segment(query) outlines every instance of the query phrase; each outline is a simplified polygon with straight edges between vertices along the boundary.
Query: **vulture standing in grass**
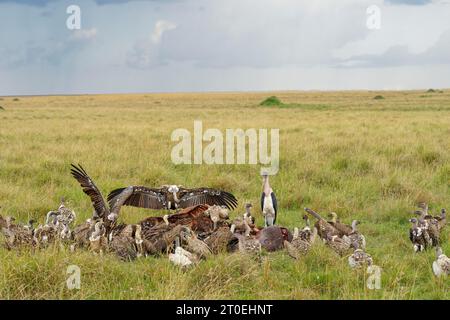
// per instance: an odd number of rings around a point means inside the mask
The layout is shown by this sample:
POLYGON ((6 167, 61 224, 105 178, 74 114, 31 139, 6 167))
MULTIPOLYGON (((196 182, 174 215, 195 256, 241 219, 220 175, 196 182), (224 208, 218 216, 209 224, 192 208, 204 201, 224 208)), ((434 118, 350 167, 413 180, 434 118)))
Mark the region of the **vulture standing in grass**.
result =
POLYGON ((439 221, 434 218, 433 216, 426 214, 426 211, 415 211, 415 213, 419 216, 418 221, 418 226, 422 228, 424 233, 427 233, 429 237, 431 240, 431 246, 438 246, 440 243, 440 232, 439 221))
POLYGON ((330 224, 339 232, 339 236, 342 237, 343 235, 347 235, 348 236, 351 232, 352 234, 352 227, 348 225, 341 223, 338 219, 338 217, 336 213, 335 212, 331 212, 329 216, 331 217, 331 220, 327 222, 330 224))
POLYGON ((444 253, 443 255, 442 248, 440 247, 436 247, 436 260, 434 261, 432 266, 433 272, 437 277, 450 275, 450 258, 448 258, 444 253))
POLYGON ((14 223, 15 219, 13 217, 9 217, 3 218, 0 214, 0 230, 3 235, 5 239, 5 246, 8 250, 25 246, 31 246, 34 244, 32 231, 22 225, 14 223))
POLYGON ((365 236, 360 233, 357 229, 357 225, 361 223, 357 220, 353 220, 352 223, 351 231, 352 232, 347 235, 350 241, 351 246, 355 249, 361 248, 361 249, 365 250, 366 246, 366 241, 365 236), (357 247, 354 246, 355 242, 357 245, 357 247))
POLYGON ((298 228, 294 228, 294 232, 292 241, 290 242, 286 240, 284 240, 284 246, 287 250, 288 254, 293 258, 295 259, 299 259, 301 255, 306 255, 310 248, 313 242, 314 242, 315 234, 318 230, 314 228, 314 232, 312 233, 310 237, 300 237, 300 233, 298 228))
POLYGON ((299 238, 305 241, 312 243, 315 241, 315 237, 317 234, 317 229, 315 226, 311 231, 309 219, 307 215, 303 215, 303 220, 305 220, 305 226, 302 230, 298 230, 298 228, 295 228, 294 231, 294 238, 295 236, 296 229, 297 229, 298 235, 299 238))
POLYGON ((425 250, 428 246, 431 241, 429 236, 427 232, 423 228, 418 225, 418 219, 414 218, 413 218, 409 220, 412 224, 412 225, 409 232, 409 236, 411 243, 412 241, 413 247, 415 252, 420 252, 425 250))
POLYGON ((341 257, 347 254, 351 248, 351 244, 349 240, 345 235, 341 238, 336 235, 331 236, 330 234, 327 234, 326 245, 327 245, 341 257))
POLYGON ((373 264, 373 260, 370 254, 366 253, 364 250, 359 248, 359 246, 358 242, 354 242, 352 246, 355 248, 355 249, 352 255, 348 257, 349 266, 352 268, 359 268, 365 266, 370 266, 373 264))
POLYGON ((261 199, 261 208, 263 216, 265 220, 265 227, 271 226, 275 225, 277 217, 277 200, 275 195, 269 183, 269 177, 266 173, 263 176, 263 185, 261 199))
POLYGON ((118 201, 121 205, 160 210, 165 209, 172 210, 186 208, 203 204, 224 206, 232 211, 237 205, 237 199, 230 193, 221 190, 209 188, 200 188, 190 189, 177 185, 166 185, 159 188, 148 188, 144 186, 130 186, 113 190, 108 196, 108 201, 111 207, 118 201), (123 196, 124 192, 126 195, 126 200, 122 202, 123 196))
POLYGON ((325 241, 328 239, 328 235, 331 236, 339 236, 342 234, 336 228, 325 220, 317 213, 311 209, 308 208, 304 208, 305 211, 313 216, 317 219, 317 222, 315 223, 315 227, 317 230, 319 237, 325 241))

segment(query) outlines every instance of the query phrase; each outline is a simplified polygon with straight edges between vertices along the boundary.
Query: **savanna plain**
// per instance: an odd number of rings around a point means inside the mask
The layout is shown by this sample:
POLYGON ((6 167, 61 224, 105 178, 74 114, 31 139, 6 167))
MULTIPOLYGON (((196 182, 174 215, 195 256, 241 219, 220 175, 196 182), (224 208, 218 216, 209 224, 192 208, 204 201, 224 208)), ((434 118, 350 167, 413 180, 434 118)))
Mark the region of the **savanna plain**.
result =
MULTIPOLYGON (((204 129, 249 128, 280 128, 280 171, 270 180, 279 202, 278 224, 290 228, 303 226, 303 207, 311 207, 324 216, 334 210, 343 222, 360 221, 359 229, 367 238, 367 250, 381 269, 381 288, 373 291, 367 287, 368 275, 364 270, 350 270, 346 257, 341 258, 318 240, 303 259, 295 261, 284 252, 264 253, 261 265, 237 253, 214 256, 187 270, 182 270, 170 263, 166 256, 141 258, 133 262, 123 262, 111 255, 95 256, 84 249, 74 252, 56 245, 44 250, 9 251, 0 247, 0 299, 450 299, 450 279, 434 277, 431 266, 435 258, 434 250, 415 254, 408 237, 411 218, 417 202, 427 201, 434 215, 442 208, 450 209, 450 90, 419 90, 415 91, 395 91, 205 93, 5 97, 0 98, 0 178, 0 214, 13 216, 23 224, 32 218, 43 224, 47 212, 57 208, 63 195, 77 214, 77 224, 84 221, 93 214, 90 201, 70 174, 70 163, 81 163, 104 194, 116 188, 128 185, 158 186, 165 184, 181 184, 187 187, 214 186, 231 192, 239 199, 239 207, 230 214, 232 218, 244 212, 244 204, 252 201, 258 225, 264 224, 259 208, 261 189, 260 165, 174 165, 171 160, 171 132, 181 127, 193 131, 193 120, 202 120, 204 129), (66 285, 68 265, 78 265, 81 271, 81 286, 79 290, 69 290, 66 285), (274 94, 283 102, 263 107, 259 102, 274 94)), ((118 219, 134 224, 146 217, 164 213, 124 206, 118 219)), ((443 251, 450 256, 449 226, 443 230, 443 251)))

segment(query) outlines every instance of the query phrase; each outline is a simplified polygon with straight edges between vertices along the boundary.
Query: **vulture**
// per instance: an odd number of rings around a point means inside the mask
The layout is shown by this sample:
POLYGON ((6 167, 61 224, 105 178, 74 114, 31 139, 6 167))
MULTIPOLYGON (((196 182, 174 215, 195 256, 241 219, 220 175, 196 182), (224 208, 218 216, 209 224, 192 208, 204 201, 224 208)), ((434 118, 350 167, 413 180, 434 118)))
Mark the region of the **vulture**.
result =
POLYGON ((347 235, 350 241, 351 246, 355 249, 361 248, 361 249, 365 250, 366 246, 366 240, 364 236, 358 231, 356 226, 361 223, 358 221, 353 219, 352 224, 351 232, 347 235), (357 244, 357 248, 355 245, 353 244, 357 244))
POLYGON ((418 222, 418 226, 422 228, 428 235, 431 240, 431 245, 434 246, 438 246, 440 243, 440 228, 439 221, 432 216, 427 214, 426 215, 426 211, 415 211, 416 214, 419 215, 418 222))
POLYGON ((93 254, 98 254, 103 255, 103 254, 106 250, 108 247, 108 240, 106 236, 106 230, 103 225, 103 221, 98 221, 94 226, 94 230, 90 236, 89 238, 90 244, 90 250, 95 253, 93 254))
POLYGON ((313 243, 317 234, 317 229, 315 226, 311 231, 309 219, 307 215, 303 215, 303 220, 305 220, 305 226, 302 230, 298 230, 298 228, 294 228, 294 238, 296 231, 298 234, 298 238, 308 242, 313 243))
POLYGON ((438 222, 439 230, 442 230, 446 224, 446 209, 442 208, 441 211, 440 216, 435 216, 434 219, 436 219, 438 222))
POLYGON ((170 253, 168 257, 170 262, 171 262, 175 265, 179 266, 183 268, 187 268, 194 265, 194 264, 198 262, 198 257, 194 254, 184 249, 180 246, 180 240, 178 237, 175 239, 175 243, 176 241, 174 253, 170 253))
POLYGON ((13 217, 9 217, 3 218, 0 214, 0 232, 4 235, 5 241, 5 245, 8 250, 18 247, 29 245, 33 245, 34 244, 32 231, 22 225, 14 224, 15 220, 13 217))
POLYGON ((357 242, 353 243, 353 245, 355 249, 353 253, 348 259, 349 266, 352 268, 360 268, 366 265, 370 267, 373 263, 373 260, 370 254, 366 253, 364 250, 359 248, 357 242))
POLYGON ((244 220, 246 220, 249 226, 254 226, 255 222, 255 218, 253 217, 251 213, 252 205, 251 203, 246 203, 245 208, 246 212, 243 214, 244 220))
POLYGON ((323 219, 319 214, 312 210, 308 208, 304 208, 305 211, 313 216, 317 219, 317 222, 315 223, 315 227, 317 230, 319 236, 325 241, 327 240, 328 236, 328 235, 333 236, 340 236, 341 232, 338 230, 332 225, 323 219))
MULTIPOLYGON (((291 257, 295 259, 299 259, 301 255, 306 255, 310 248, 314 240, 314 234, 309 238, 307 238, 308 240, 299 236, 299 230, 298 228, 294 228, 294 232, 292 241, 290 242, 286 240, 284 240, 284 246, 291 257)), ((316 230, 318 229, 313 229, 316 230)))
POLYGON ((277 200, 275 195, 269 183, 269 177, 266 173, 263 176, 263 183, 261 199, 261 208, 265 221, 265 227, 271 226, 275 225, 277 216, 277 200))
POLYGON ((238 248, 240 253, 242 254, 249 255, 256 258, 260 260, 261 258, 261 248, 262 246, 259 240, 252 237, 246 237, 245 235, 239 234, 234 234, 234 235, 238 240, 238 248))
POLYGON ((436 260, 433 262, 432 266, 433 272, 437 277, 450 275, 450 258, 448 258, 444 253, 443 255, 442 248, 440 247, 436 247, 436 260))
POLYGON ((426 230, 421 227, 419 227, 418 223, 419 221, 415 218, 408 220, 412 223, 412 227, 410 228, 409 237, 411 242, 412 242, 415 253, 416 252, 424 251, 430 244, 431 240, 426 230))
POLYGON ((118 201, 121 205, 153 209, 166 209, 171 210, 186 208, 203 204, 224 206, 228 209, 233 210, 237 205, 237 199, 230 193, 221 190, 209 188, 198 188, 190 189, 177 185, 165 185, 160 188, 148 188, 144 186, 131 186, 123 188, 119 188, 114 190, 109 194, 107 199, 111 207, 118 201), (126 200, 122 202, 124 193, 126 200))
POLYGON ((89 196, 91 200, 92 204, 94 208, 94 218, 99 218, 103 220, 106 230, 107 234, 115 224, 121 207, 128 199, 131 195, 130 190, 126 190, 119 195, 115 198, 114 202, 111 202, 109 208, 108 207, 100 191, 84 169, 81 165, 76 166, 73 164, 71 164, 71 173, 73 177, 77 180, 83 189, 83 192, 89 196))
POLYGON ((230 229, 230 227, 226 226, 221 226, 215 230, 207 237, 206 237, 204 241, 208 246, 214 254, 219 254, 218 253, 227 251, 229 244, 231 241, 233 237, 233 235, 230 229))
POLYGON ((349 235, 352 231, 352 227, 348 225, 344 224, 339 221, 336 213, 335 212, 331 212, 330 214, 331 220, 327 222, 330 224, 331 224, 334 228, 338 230, 339 234, 340 238, 341 237, 344 235, 349 235))
POLYGON ((341 257, 347 254, 350 249, 351 245, 349 240, 345 235, 342 239, 336 235, 331 236, 330 234, 327 234, 326 242, 326 246, 327 245, 341 257))
POLYGON ((185 230, 182 231, 180 237, 181 235, 182 240, 186 242, 187 246, 187 249, 191 252, 197 255, 198 257, 205 258, 212 254, 211 250, 205 242, 199 239, 198 238, 196 234, 189 229, 190 228, 185 227, 185 230))

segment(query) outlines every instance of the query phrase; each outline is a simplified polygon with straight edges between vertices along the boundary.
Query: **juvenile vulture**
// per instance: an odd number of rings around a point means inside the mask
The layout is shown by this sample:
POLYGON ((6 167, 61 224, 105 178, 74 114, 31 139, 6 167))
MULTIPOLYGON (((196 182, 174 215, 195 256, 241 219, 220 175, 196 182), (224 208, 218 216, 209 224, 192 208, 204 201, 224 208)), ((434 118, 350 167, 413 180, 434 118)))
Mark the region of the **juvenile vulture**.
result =
POLYGON ((360 233, 357 229, 357 225, 361 223, 357 220, 353 220, 352 223, 351 233, 347 235, 350 240, 351 246, 355 249, 361 248, 361 249, 365 250, 366 246, 366 241, 365 236, 360 233), (357 244, 357 248, 355 245, 353 244, 357 244))
POLYGON ((261 208, 265 221, 265 227, 271 226, 275 225, 277 216, 277 200, 275 195, 269 183, 269 177, 266 173, 263 177, 263 183, 261 199, 261 208))
POLYGON ((332 236, 329 234, 327 234, 326 245, 327 245, 341 257, 345 255, 349 252, 351 245, 350 241, 349 240, 345 235, 341 238, 336 235, 332 236))
POLYGON ((188 189, 177 185, 165 185, 160 188, 148 188, 144 186, 131 186, 114 190, 109 194, 107 199, 111 207, 117 202, 121 202, 123 198, 122 194, 126 193, 126 199, 121 205, 138 207, 152 209, 163 209, 174 210, 180 208, 186 208, 203 204, 224 206, 232 211, 237 205, 237 199, 230 193, 221 190, 201 187, 203 188, 188 189))
POLYGON ((339 236, 342 234, 336 228, 325 220, 317 213, 311 209, 309 208, 304 208, 305 211, 310 214, 317 219, 317 222, 315 223, 315 227, 317 230, 319 237, 325 241, 328 239, 328 235, 331 236, 339 236))
POLYGON ((366 253, 363 249, 358 248, 358 243, 354 242, 353 246, 355 249, 353 253, 348 259, 349 266, 352 268, 359 268, 365 266, 370 266, 373 264, 373 260, 370 254, 366 253))
POLYGON ((240 253, 243 254, 249 255, 256 258, 260 260, 261 258, 261 248, 262 246, 259 240, 252 237, 246 237, 245 235, 239 234, 234 234, 234 235, 238 240, 238 248, 240 253))
POLYGON ((424 211, 415 211, 416 214, 419 215, 418 222, 418 226, 422 228, 424 232, 428 234, 428 235, 431 240, 431 244, 432 246, 436 246, 440 245, 440 228, 439 221, 432 216, 424 213, 426 212, 424 211))
POLYGON ((438 220, 439 230, 441 230, 445 227, 446 223, 446 209, 442 208, 441 211, 440 216, 435 216, 434 219, 438 220))
POLYGON ((428 247, 431 242, 431 240, 426 230, 418 225, 418 220, 415 218, 413 218, 409 220, 412 224, 412 225, 409 232, 409 238, 413 245, 414 251, 417 252, 423 251, 428 247))
POLYGON ((437 277, 450 275, 450 258, 449 258, 444 254, 443 253, 441 247, 436 247, 436 260, 434 261, 432 266, 433 272, 437 277))
POLYGON ((341 237, 344 235, 349 235, 352 231, 352 227, 348 225, 344 224, 339 221, 336 213, 335 212, 331 212, 329 216, 331 217, 331 220, 327 222, 330 224, 334 227, 339 231, 339 236, 341 237))

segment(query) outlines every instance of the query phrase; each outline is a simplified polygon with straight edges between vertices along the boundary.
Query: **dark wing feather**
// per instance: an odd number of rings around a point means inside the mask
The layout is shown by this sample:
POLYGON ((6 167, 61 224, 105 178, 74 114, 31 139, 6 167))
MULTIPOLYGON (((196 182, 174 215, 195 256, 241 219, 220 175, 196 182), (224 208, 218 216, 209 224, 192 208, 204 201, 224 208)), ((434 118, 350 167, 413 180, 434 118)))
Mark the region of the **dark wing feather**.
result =
POLYGON ((264 202, 265 194, 266 193, 262 192, 261 197, 261 211, 265 210, 264 209, 264 202))
POLYGON ((131 206, 152 209, 162 209, 166 208, 166 200, 164 194, 158 189, 153 189, 147 188, 143 186, 131 186, 126 188, 121 188, 113 190, 108 196, 108 201, 111 207, 119 200, 122 205, 127 206, 131 206))
POLYGON ((224 206, 231 210, 237 207, 238 202, 234 195, 230 193, 221 190, 208 188, 198 188, 194 189, 180 189, 178 207, 185 208, 195 206, 203 204, 224 206))
POLYGON ((274 192, 271 192, 271 195, 273 206, 275 213, 274 224, 275 224, 277 216, 277 200, 275 195, 274 192))
POLYGON ((83 168, 79 163, 78 167, 71 163, 71 173, 73 177, 77 180, 83 189, 83 192, 89 196, 92 202, 92 204, 98 216, 102 218, 109 212, 105 202, 101 193, 95 184, 83 168))

